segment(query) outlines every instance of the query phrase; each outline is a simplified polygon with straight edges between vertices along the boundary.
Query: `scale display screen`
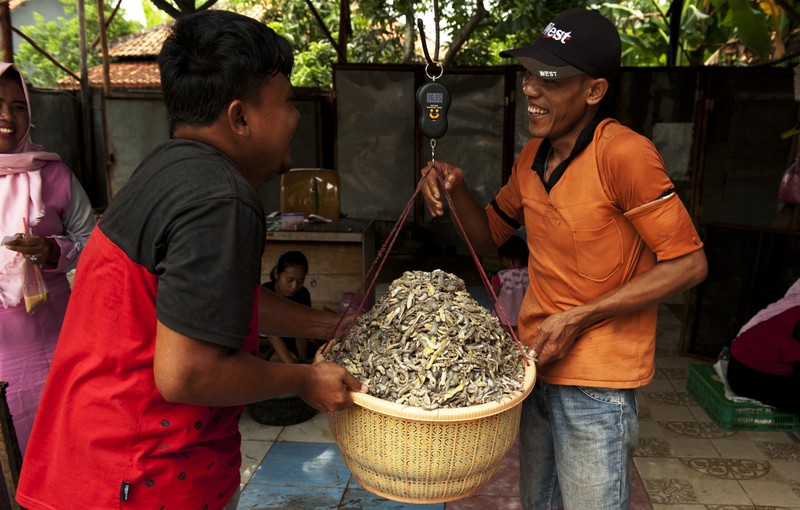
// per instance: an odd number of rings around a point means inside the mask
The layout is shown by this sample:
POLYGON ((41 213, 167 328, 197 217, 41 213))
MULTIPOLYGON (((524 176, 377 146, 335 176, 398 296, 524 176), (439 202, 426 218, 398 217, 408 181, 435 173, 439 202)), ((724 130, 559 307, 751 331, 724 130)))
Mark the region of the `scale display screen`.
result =
POLYGON ((426 101, 430 103, 442 103, 444 100, 443 93, 438 92, 428 92, 426 95, 426 101))

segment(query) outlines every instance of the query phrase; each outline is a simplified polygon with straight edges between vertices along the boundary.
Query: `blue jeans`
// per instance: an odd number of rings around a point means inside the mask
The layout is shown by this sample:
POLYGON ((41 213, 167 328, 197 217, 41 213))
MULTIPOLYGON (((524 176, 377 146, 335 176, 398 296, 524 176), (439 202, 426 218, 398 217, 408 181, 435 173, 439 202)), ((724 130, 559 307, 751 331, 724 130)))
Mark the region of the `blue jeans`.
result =
POLYGON ((612 389, 553 385, 537 381, 532 392, 523 403, 520 430, 520 498, 525 510, 549 510, 559 508, 570 510, 629 509, 632 477, 632 455, 638 441, 638 421, 634 389, 612 389))

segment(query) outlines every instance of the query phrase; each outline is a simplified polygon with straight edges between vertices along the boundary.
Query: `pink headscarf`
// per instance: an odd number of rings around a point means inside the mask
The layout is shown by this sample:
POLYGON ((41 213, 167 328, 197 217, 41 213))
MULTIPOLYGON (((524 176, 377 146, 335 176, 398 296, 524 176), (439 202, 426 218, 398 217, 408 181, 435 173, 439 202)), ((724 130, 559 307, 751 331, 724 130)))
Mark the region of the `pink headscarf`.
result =
POLYGON ((741 334, 752 327, 793 307, 800 306, 800 279, 798 279, 788 290, 783 298, 769 305, 760 311, 749 321, 742 327, 737 336, 741 334))
MULTIPOLYGON (((40 146, 30 142, 30 125, 28 130, 11 153, 0 153, 0 231, 0 237, 10 236, 23 231, 23 218, 26 218, 30 226, 38 224, 45 211, 41 190, 42 186, 41 168, 50 161, 60 161, 60 157, 55 153, 43 152, 40 146)), ((20 269, 23 259, 21 254, 0 246, 0 299, 5 307, 16 306, 22 298, 20 269)), ((15 70, 19 76, 22 89, 30 112, 30 102, 27 87, 20 71, 14 64, 3 62, 0 65, 0 77, 10 69, 15 70)))

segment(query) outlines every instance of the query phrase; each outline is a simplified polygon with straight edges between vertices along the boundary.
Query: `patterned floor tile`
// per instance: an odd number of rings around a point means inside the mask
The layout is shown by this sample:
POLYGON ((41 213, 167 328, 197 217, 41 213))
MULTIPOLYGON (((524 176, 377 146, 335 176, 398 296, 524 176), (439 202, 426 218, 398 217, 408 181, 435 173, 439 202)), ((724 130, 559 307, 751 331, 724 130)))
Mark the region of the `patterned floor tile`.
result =
POLYGON ((275 441, 283 429, 283 427, 264 425, 255 421, 250 413, 246 411, 242 414, 239 425, 240 433, 244 439, 248 440, 265 441, 275 441))
POLYGON ((265 485, 278 485, 325 488, 332 487, 344 490, 350 477, 350 472, 341 457, 338 448, 335 444, 321 443, 276 442, 265 457, 262 463, 245 489, 245 494, 252 486, 265 485))
POLYGON ((792 484, 795 486, 800 486, 800 467, 797 463, 789 461, 771 460, 770 464, 774 473, 779 476, 788 484, 792 484))
POLYGON ((240 468, 241 486, 248 483, 259 467, 272 444, 272 442, 259 441, 243 440, 241 445, 242 459, 242 464, 240 468))
POLYGON ((416 504, 400 502, 389 500, 373 494, 366 490, 361 488, 348 488, 345 492, 344 496, 338 509, 343 510, 443 510, 445 507, 444 503, 420 503, 416 504))
MULTIPOLYGON (((677 504, 679 505, 671 504, 654 504, 653 507, 654 510, 708 510, 711 508, 702 504, 677 504)), ((736 507, 726 506, 725 505, 724 510, 734 510, 736 507)), ((753 510, 750 506, 748 510, 753 510)))
POLYGON ((639 442, 636 450, 633 456, 650 457, 717 457, 719 456, 710 441, 704 439, 682 438, 672 438, 643 437, 640 435, 639 442))
POLYGON ((645 390, 641 392, 650 399, 661 404, 673 406, 687 406, 695 403, 693 397, 684 391, 673 391, 670 385, 669 389, 663 390, 645 390))
POLYGON ((681 380, 685 381, 688 376, 688 369, 681 367, 656 367, 656 378, 664 378, 670 380, 681 380))
POLYGON ((671 355, 657 356, 656 364, 659 368, 666 369, 675 369, 677 368, 687 370, 690 365, 698 363, 697 359, 681 355, 676 353, 671 355))
POLYGON ((749 459, 695 458, 680 458, 679 460, 687 467, 698 473, 723 480, 752 480, 764 477, 770 472, 771 467, 769 462, 749 459))
MULTIPOLYGON (((750 501, 737 479, 718 478, 700 470, 694 469, 682 462, 682 459, 640 457, 633 459, 642 479, 643 484, 654 507, 659 504, 750 504, 750 501)), ((686 459, 691 462, 699 459, 686 459)))
POLYGON ((712 422, 676 421, 659 421, 658 423, 661 429, 677 435, 694 438, 710 439, 727 438, 737 435, 737 432, 733 431, 722 430, 712 422))
POLYGON ((784 483, 780 482, 746 481, 742 481, 741 484, 748 496, 756 506, 765 506, 795 508, 800 508, 800 496, 792 490, 792 487, 784 483))
POLYGON ((638 389, 639 392, 670 391, 668 392, 675 391, 669 379, 665 378, 658 378, 658 368, 656 371, 656 376, 652 381, 642 388, 638 389))
POLYGON ((523 510, 518 496, 511 497, 501 496, 475 496, 465 499, 451 502, 447 502, 445 506, 446 510, 523 510))
POLYGON ((324 488, 283 485, 258 485, 254 486, 248 485, 246 489, 242 494, 236 510, 305 510, 309 509, 322 510, 338 510, 345 488, 324 488))
POLYGON ((734 459, 748 459, 764 461, 770 460, 770 454, 766 451, 758 446, 756 442, 748 440, 738 435, 729 438, 715 439, 710 440, 714 446, 722 457, 734 459))
POLYGON ((334 443, 334 439, 330 432, 328 424, 328 417, 326 413, 319 413, 306 422, 290 426, 284 427, 276 441, 314 442, 317 443, 334 443))
MULTIPOLYGON (((685 405, 674 403, 667 403, 662 395, 655 396, 645 393, 644 397, 639 399, 640 419, 642 419, 642 412, 646 413, 648 419, 660 421, 697 421, 690 408, 685 405)), ((677 403, 677 397, 672 401, 677 403)))

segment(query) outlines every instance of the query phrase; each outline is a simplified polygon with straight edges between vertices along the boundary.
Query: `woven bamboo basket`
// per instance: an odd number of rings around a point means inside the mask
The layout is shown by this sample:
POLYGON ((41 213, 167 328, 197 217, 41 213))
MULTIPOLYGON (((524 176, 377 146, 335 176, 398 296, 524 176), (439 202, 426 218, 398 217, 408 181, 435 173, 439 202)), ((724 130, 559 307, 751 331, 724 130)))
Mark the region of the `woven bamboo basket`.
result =
POLYGON ((475 492, 493 476, 511 447, 518 432, 522 401, 532 390, 536 376, 535 364, 526 366, 523 391, 516 397, 474 406, 430 411, 415 407, 397 404, 362 393, 351 394, 356 405, 353 409, 328 414, 329 427, 354 478, 366 489, 384 498, 407 503, 435 503, 451 501, 465 497, 475 492))

